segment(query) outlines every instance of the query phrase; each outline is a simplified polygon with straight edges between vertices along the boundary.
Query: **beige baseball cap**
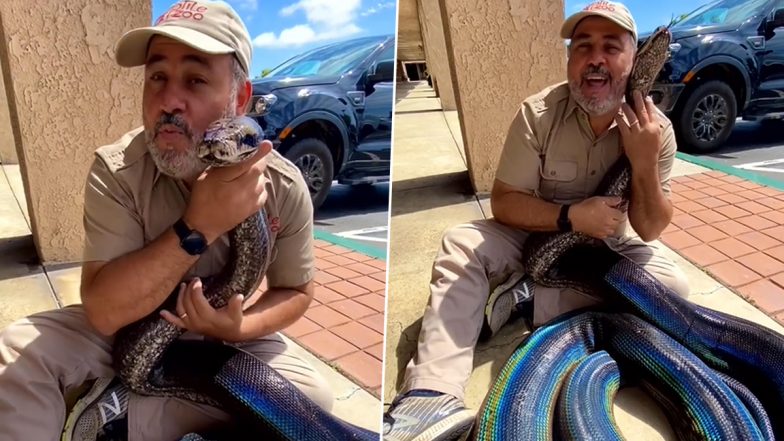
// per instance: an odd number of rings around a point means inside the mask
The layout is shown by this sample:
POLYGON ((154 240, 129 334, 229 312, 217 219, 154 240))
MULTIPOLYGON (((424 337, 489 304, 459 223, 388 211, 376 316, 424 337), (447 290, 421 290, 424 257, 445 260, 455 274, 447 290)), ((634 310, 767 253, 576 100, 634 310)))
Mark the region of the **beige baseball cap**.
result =
POLYGON ((637 39, 637 31, 636 24, 630 12, 626 6, 620 3, 603 0, 590 3, 582 10, 570 16, 564 23, 561 29, 561 37, 567 39, 571 38, 578 23, 583 19, 590 16, 599 16, 610 20, 632 33, 636 43, 637 39))
POLYGON ((135 29, 126 33, 118 40, 115 49, 117 63, 126 68, 145 64, 148 45, 151 38, 156 35, 166 36, 207 54, 235 54, 245 72, 249 72, 251 60, 251 40, 246 27, 236 12, 227 3, 220 1, 188 1, 177 2, 156 20, 154 26, 135 29))

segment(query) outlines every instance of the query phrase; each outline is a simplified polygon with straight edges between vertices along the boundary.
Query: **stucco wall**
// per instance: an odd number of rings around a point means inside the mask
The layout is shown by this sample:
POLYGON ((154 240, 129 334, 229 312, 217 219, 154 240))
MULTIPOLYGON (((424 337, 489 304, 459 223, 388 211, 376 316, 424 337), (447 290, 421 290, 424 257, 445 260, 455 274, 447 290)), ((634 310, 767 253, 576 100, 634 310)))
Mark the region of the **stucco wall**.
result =
POLYGON ((5 164, 17 164, 18 160, 9 117, 9 108, 5 89, 5 85, 2 70, 0 68, 0 163, 5 164))
POLYGON ((424 51, 418 13, 417 0, 399 0, 398 6, 397 57, 399 61, 410 61, 425 60, 424 51))
POLYGON ((502 149, 508 126, 522 100, 550 84, 565 80, 566 57, 563 42, 557 34, 564 17, 563 0, 499 0, 491 2, 477 2, 473 0, 440 0, 446 31, 446 45, 451 68, 454 73, 457 103, 466 151, 469 171, 475 190, 479 192, 490 192, 498 159, 502 149))
POLYGON ((78 261, 81 257, 83 232, 82 223, 83 189, 86 174, 96 147, 115 140, 125 132, 141 124, 141 70, 120 69, 113 62, 113 45, 122 33, 134 27, 148 25, 151 21, 151 5, 149 0, 120 1, 116 0, 48 0, 35 2, 35 8, 29 0, 1 0, 0 7, 2 30, 0 42, 0 58, 5 74, 11 80, 6 82, 12 125, 21 154, 19 158, 36 245, 41 259, 48 263, 78 261))
POLYGON ((427 63, 427 67, 439 96, 443 110, 457 110, 447 54, 440 6, 437 1, 429 0, 418 0, 419 12, 419 18, 427 63))

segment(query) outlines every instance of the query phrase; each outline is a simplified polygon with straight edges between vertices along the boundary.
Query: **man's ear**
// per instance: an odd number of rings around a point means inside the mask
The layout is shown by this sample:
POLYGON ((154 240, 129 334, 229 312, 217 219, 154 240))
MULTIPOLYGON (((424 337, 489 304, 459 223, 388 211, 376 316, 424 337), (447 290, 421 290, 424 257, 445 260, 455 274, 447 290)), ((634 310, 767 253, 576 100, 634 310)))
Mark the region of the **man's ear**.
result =
POLYGON ((237 115, 242 115, 246 114, 249 110, 251 102, 252 94, 252 85, 250 81, 246 80, 242 86, 238 88, 237 93, 237 106, 235 110, 237 115))

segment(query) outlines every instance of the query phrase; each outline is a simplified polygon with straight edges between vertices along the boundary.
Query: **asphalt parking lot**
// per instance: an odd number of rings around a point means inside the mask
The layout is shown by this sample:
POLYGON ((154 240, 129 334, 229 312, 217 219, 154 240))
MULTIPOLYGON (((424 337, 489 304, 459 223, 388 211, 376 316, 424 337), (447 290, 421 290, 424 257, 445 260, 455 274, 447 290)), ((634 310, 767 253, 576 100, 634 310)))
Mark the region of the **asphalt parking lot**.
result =
POLYGON ((370 185, 351 186, 334 183, 329 195, 324 203, 317 211, 315 215, 315 229, 323 231, 373 247, 386 250, 388 234, 389 183, 370 185))

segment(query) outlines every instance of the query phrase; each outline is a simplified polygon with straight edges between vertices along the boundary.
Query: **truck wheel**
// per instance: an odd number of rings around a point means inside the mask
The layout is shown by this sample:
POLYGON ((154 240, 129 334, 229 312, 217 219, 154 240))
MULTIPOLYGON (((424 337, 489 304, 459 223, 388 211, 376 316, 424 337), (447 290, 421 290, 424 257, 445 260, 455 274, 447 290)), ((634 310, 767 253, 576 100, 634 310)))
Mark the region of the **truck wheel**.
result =
POLYGON ((691 91, 676 117, 677 124, 675 128, 680 147, 684 150, 700 153, 707 153, 718 149, 726 140, 734 128, 737 111, 737 105, 735 95, 730 87, 725 82, 714 80, 701 84, 691 91))
POLYGON ((306 138, 296 143, 286 152, 284 156, 295 164, 300 170, 309 189, 314 209, 318 209, 324 202, 329 193, 334 176, 334 168, 332 156, 328 148, 324 142, 318 139, 312 138, 306 138))

